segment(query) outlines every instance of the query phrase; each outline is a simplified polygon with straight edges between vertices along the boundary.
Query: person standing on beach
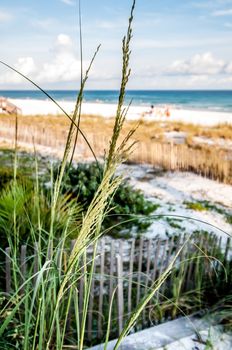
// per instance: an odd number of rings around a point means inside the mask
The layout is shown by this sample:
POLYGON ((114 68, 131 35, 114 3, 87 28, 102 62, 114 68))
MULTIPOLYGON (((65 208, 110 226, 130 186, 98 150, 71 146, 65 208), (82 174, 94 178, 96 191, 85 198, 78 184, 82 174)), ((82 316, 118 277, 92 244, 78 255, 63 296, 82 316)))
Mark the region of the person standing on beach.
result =
POLYGON ((167 118, 171 116, 171 115, 169 107, 167 107, 164 112, 164 113, 167 118))
POLYGON ((150 110, 148 114, 151 115, 152 115, 154 111, 154 107, 153 103, 150 107, 150 110))
POLYGON ((148 115, 148 116, 152 116, 154 112, 154 105, 151 105, 149 110, 142 113, 142 117, 144 117, 148 115))

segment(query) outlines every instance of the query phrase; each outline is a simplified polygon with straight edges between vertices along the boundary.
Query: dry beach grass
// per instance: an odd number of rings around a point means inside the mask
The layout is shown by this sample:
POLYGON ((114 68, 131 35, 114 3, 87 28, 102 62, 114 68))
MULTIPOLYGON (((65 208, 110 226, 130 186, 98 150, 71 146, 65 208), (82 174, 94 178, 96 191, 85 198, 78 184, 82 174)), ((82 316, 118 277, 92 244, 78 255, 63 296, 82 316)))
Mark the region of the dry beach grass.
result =
MULTIPOLYGON (((132 155, 128 159, 136 163, 145 163, 157 165, 166 170, 171 170, 192 171, 205 176, 222 182, 231 183, 231 175, 232 167, 230 154, 232 145, 232 127, 228 125, 219 125, 215 127, 206 127, 189 124, 179 123, 167 121, 158 122, 141 120, 137 129, 130 141, 132 143, 139 140, 132 155)), ((66 138, 67 138, 70 121, 63 116, 51 116, 18 116, 18 120, 19 132, 18 136, 19 146, 24 149, 29 150, 33 149, 33 143, 40 154, 49 154, 61 157, 66 138)), ((110 136, 114 121, 112 118, 103 118, 99 116, 89 116, 87 115, 82 117, 81 126, 82 130, 88 137, 89 141, 98 157, 103 157, 109 146, 110 136)), ((3 115, 0 118, 0 142, 10 145, 14 143, 14 133, 15 117, 3 115)), ((84 160, 89 159, 93 156, 81 136, 77 144, 76 151, 74 155, 74 160, 84 160)), ((122 141, 130 131, 138 126, 138 121, 125 121, 124 127, 118 140, 122 141)))

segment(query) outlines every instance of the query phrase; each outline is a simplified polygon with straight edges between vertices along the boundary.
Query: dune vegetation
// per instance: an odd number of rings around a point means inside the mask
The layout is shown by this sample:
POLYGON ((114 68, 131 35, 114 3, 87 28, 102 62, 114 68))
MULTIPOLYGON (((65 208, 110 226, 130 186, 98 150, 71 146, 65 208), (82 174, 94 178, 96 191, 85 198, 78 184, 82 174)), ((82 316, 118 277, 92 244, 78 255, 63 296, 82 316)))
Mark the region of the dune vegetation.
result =
MULTIPOLYGON (((0 258, 1 267, 0 290, 0 349, 47 350, 76 349, 81 350, 100 341, 105 342, 104 349, 107 350, 109 340, 117 335, 114 350, 118 349, 123 340, 136 326, 137 321, 146 313, 159 323, 182 315, 209 310, 221 317, 218 322, 231 326, 231 276, 230 241, 222 248, 220 240, 203 231, 195 232, 194 240, 180 234, 159 242, 163 250, 163 256, 158 250, 152 262, 147 250, 144 264, 144 256, 133 264, 126 260, 130 272, 133 266, 139 273, 134 285, 127 277, 122 283, 123 269, 118 253, 116 257, 117 266, 111 266, 117 273, 118 279, 116 285, 110 287, 110 300, 102 315, 98 313, 98 320, 105 325, 104 331, 90 341, 87 337, 88 332, 89 308, 96 308, 92 295, 100 290, 99 303, 102 310, 105 293, 101 277, 104 273, 102 238, 111 235, 111 249, 114 243, 121 247, 122 240, 112 239, 123 235, 125 244, 143 253, 143 238, 139 242, 128 239, 124 232, 133 229, 136 236, 149 226, 152 216, 159 205, 146 199, 142 193, 134 189, 117 172, 123 162, 141 161, 141 157, 134 160, 138 139, 149 146, 152 139, 163 141, 165 132, 187 132, 192 136, 220 137, 224 126, 204 134, 200 128, 190 126, 141 122, 139 126, 134 122, 126 122, 125 95, 130 73, 130 45, 132 37, 132 25, 136 1, 133 0, 127 31, 122 43, 122 74, 116 115, 114 119, 104 120, 97 117, 86 116, 82 119, 81 110, 84 88, 99 48, 97 48, 89 67, 83 76, 73 115, 57 116, 15 117, 1 116, 1 141, 13 140, 12 150, 1 150, 0 187, 0 237, 1 241, 0 258), (114 303, 117 296, 119 306, 124 294, 123 283, 130 291, 131 301, 130 312, 126 314, 125 322, 119 322, 119 332, 111 332, 111 326, 115 324, 114 303), (41 156, 52 148, 57 159, 41 156), (94 269, 97 259, 101 261, 102 274, 94 269), (186 277, 192 284, 192 290, 186 290, 186 277), (151 279, 145 275, 149 268, 154 270, 151 279), (81 164, 82 159, 95 161, 93 164, 81 164), (29 144, 31 153, 21 152, 29 144), (26 130, 27 138, 23 140, 20 135, 26 130), (100 286, 92 291, 94 280, 100 286), (169 294, 163 294, 165 282, 169 294)), ((188 207, 207 211, 207 203, 185 203, 188 207)), ((168 219, 178 229, 178 221, 168 219)))

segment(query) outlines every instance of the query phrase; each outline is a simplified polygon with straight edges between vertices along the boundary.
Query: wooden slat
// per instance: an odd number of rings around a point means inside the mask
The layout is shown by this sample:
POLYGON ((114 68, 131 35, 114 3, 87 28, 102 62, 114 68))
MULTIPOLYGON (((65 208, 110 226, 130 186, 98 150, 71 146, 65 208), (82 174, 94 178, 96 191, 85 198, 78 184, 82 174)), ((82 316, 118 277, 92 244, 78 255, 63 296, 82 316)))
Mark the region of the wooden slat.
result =
POLYGON ((146 292, 149 282, 149 281, 151 278, 150 274, 151 260, 151 250, 152 242, 150 238, 147 242, 147 261, 146 274, 145 291, 146 292))
POLYGON ((88 336, 88 340, 91 341, 93 336, 93 316, 94 296, 95 280, 95 276, 96 264, 94 264, 93 276, 91 286, 90 297, 89 302, 88 317, 87 332, 88 336))
MULTIPOLYGON (((200 277, 202 277, 202 275, 200 275, 201 271, 200 272, 199 268, 202 262, 201 263, 201 258, 198 256, 203 254, 201 252, 199 255, 199 249, 197 248, 196 247, 197 251, 196 265, 195 274, 195 283, 196 281, 198 282, 200 281, 199 278, 200 277)), ((204 252, 203 244, 204 240, 203 235, 200 240, 199 245, 200 250, 203 250, 204 252)), ((201 286, 199 285, 195 286, 199 289, 201 286)), ((201 283, 203 281, 200 282, 201 283)))
POLYGON ((225 265, 227 261, 229 249, 230 249, 230 245, 231 239, 228 237, 227 239, 225 251, 224 256, 224 260, 223 264, 225 265))
MULTIPOLYGON (((145 285, 144 296, 147 292, 147 290, 149 282, 151 279, 150 271, 151 261, 151 250, 152 242, 150 239, 146 242, 147 252, 147 258, 146 275, 145 285)), ((143 321, 145 324, 146 320, 146 308, 144 308, 143 313, 143 321)))
MULTIPOLYGON (((63 268, 65 274, 67 270, 68 259, 68 255, 66 250, 64 250, 62 255, 61 258, 61 265, 63 268)), ((71 306, 73 301, 71 301, 71 303, 70 307, 68 311, 68 317, 66 326, 66 330, 68 333, 71 327, 72 317, 72 315, 71 306)), ((70 249, 69 256, 72 252, 75 244, 75 240, 71 240, 70 247, 70 249)), ((69 285, 69 282, 68 283, 69 285)))
MULTIPOLYGON (((180 254, 180 259, 182 262, 182 268, 181 266, 182 274, 181 272, 182 282, 181 291, 183 291, 186 283, 186 277, 188 269, 189 263, 189 240, 184 246, 180 254)), ((185 242, 187 238, 186 233, 184 236, 184 242, 185 242)))
MULTIPOLYGON (((157 277, 158 271, 158 264, 160 248, 161 244, 161 240, 160 238, 156 238, 154 243, 155 245, 155 253, 153 263, 153 269, 152 278, 152 282, 153 284, 156 280, 158 276, 157 277)), ((149 305, 152 305, 153 301, 152 298, 149 303, 149 305)))
MULTIPOLYGON (((191 255, 191 260, 189 262, 186 274, 187 275, 186 280, 186 289, 188 290, 192 288, 192 277, 194 264, 195 260, 192 253, 192 249, 190 253, 191 255)), ((191 240, 190 243, 188 244, 191 244, 191 240)))
POLYGON ((213 251, 209 254, 214 257, 218 247, 219 241, 219 240, 218 236, 214 235, 214 242, 212 250, 213 251))
MULTIPOLYGON (((208 234, 207 233, 204 245, 204 249, 203 250, 206 254, 207 255, 208 255, 207 253, 209 248, 209 241, 211 237, 210 238, 208 234)), ((209 257, 206 257, 204 262, 205 264, 205 270, 206 274, 209 274, 210 268, 210 259, 207 258, 209 257)), ((212 255, 213 251, 212 250, 210 255, 212 255)), ((213 235, 212 236, 213 238, 213 235)), ((211 248, 211 245, 210 246, 211 248)))
POLYGON ((167 269, 170 263, 170 258, 172 254, 172 250, 174 246, 174 235, 172 236, 170 241, 168 241, 169 248, 167 258, 166 265, 166 267, 167 269))
MULTIPOLYGON (((215 260, 210 259, 209 273, 208 276, 209 280, 211 283, 212 288, 214 291, 215 295, 217 295, 217 291, 215 287, 215 284, 213 280, 213 277, 215 273, 215 260)), ((212 250, 209 255, 212 257, 215 257, 216 255, 217 250, 219 241, 218 237, 215 234, 214 237, 214 242, 212 250)))
MULTIPOLYGON (((216 261, 216 268, 221 271, 224 267, 223 268, 222 264, 219 263, 221 262, 216 261)), ((221 251, 222 243, 222 237, 219 238, 218 247, 219 251, 221 251)))
MULTIPOLYGON (((163 245, 163 249, 162 256, 160 262, 160 264, 158 272, 158 276, 160 277, 165 269, 167 257, 167 252, 168 240, 166 240, 163 245)), ((162 295, 165 288, 166 282, 166 279, 161 286, 159 291, 162 295)), ((159 299, 159 294, 158 292, 157 298, 159 299)))
POLYGON ((5 259, 5 269, 6 285, 6 293, 10 293, 11 289, 11 260, 10 256, 11 252, 11 250, 9 247, 5 249, 5 254, 6 252, 5 259))
MULTIPOLYGON (((111 304, 113 295, 114 283, 114 277, 115 279, 114 273, 116 261, 115 256, 115 251, 114 242, 112 239, 110 246, 110 259, 109 282, 109 305, 111 304)), ((111 331, 112 323, 113 309, 112 308, 112 312, 110 320, 110 329, 111 331)))
POLYGON ((111 301, 113 292, 114 282, 114 278, 115 256, 115 251, 114 242, 112 239, 111 243, 110 248, 111 246, 110 253, 110 272, 109 289, 109 304, 111 301))
POLYGON ((118 331, 119 335, 121 334, 123 327, 123 322, 124 308, 124 304, 123 285, 123 271, 122 258, 119 253, 116 257, 117 263, 117 270, 118 288, 117 294, 118 296, 118 331))
MULTIPOLYGON (((179 238, 176 245, 175 250, 175 255, 177 254, 183 243, 183 241, 182 237, 179 237, 179 238)), ((174 268, 171 274, 171 280, 174 280, 175 273, 176 273, 175 269, 174 268)), ((181 260, 179 259, 181 258, 177 258, 177 261, 181 260)))
POLYGON ((161 241, 159 237, 156 243, 156 246, 154 260, 153 272, 152 277, 152 278, 153 283, 156 279, 158 266, 159 250, 160 252, 161 241))
POLYGON ((131 244, 130 262, 129 267, 128 285, 128 312, 129 316, 131 312, 132 300, 132 291, 133 273, 134 263, 135 245, 135 239, 132 239, 131 244))
POLYGON ((165 268, 166 264, 165 263, 165 259, 167 256, 167 252, 168 240, 166 240, 165 242, 164 240, 163 249, 162 256, 160 261, 159 276, 160 277, 165 268))
POLYGON ((104 273, 105 255, 105 241, 106 240, 102 239, 100 247, 101 247, 100 254, 100 274, 99 279, 100 277, 99 290, 99 299, 98 318, 98 337, 101 338, 103 333, 102 325, 103 315, 103 306, 104 280, 104 273))
MULTIPOLYGON (((83 307, 84 299, 84 281, 85 275, 84 277, 85 271, 85 265, 84 267, 85 261, 85 257, 83 256, 82 257, 80 260, 80 265, 81 263, 80 269, 81 277, 80 275, 79 286, 79 314, 80 322, 82 322, 83 307)), ((84 255, 85 253, 84 251, 83 255, 84 255)))
POLYGON ((139 249, 138 263, 138 267, 137 274, 138 274, 137 281, 137 296, 136 300, 137 304, 137 306, 140 300, 141 281, 141 274, 142 266, 143 250, 143 239, 141 236, 140 240, 139 249))
POLYGON ((182 244, 184 244, 184 245, 180 253, 180 277, 181 285, 180 290, 183 290, 185 283, 186 279, 185 278, 188 268, 188 264, 189 264, 188 260, 189 256, 189 251, 188 246, 189 248, 189 241, 187 244, 185 243, 187 238, 186 233, 183 238, 183 240, 182 244))
MULTIPOLYGON (((166 249, 168 246, 168 252, 166 252, 166 258, 165 258, 163 271, 167 269, 171 262, 171 259, 170 259, 173 247, 174 241, 174 234, 169 241, 168 239, 166 243, 166 249)), ((165 280, 160 289, 161 294, 165 294, 165 289, 167 284, 167 280, 166 282, 165 280)))

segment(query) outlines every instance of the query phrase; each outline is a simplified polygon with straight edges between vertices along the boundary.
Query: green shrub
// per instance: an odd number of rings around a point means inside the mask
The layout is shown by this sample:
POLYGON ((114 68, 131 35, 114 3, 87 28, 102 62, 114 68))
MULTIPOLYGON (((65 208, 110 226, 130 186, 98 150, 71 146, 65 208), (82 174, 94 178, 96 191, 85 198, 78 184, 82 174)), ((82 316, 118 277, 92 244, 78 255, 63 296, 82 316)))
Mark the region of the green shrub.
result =
MULTIPOLYGON (((43 241, 46 245, 46 237, 45 232, 48 232, 51 224, 51 204, 50 193, 41 189, 37 193, 32 180, 24 182, 17 182, 15 185, 14 182, 10 182, 4 187, 0 193, 0 232, 1 248, 5 248, 10 239, 12 239, 15 228, 14 225, 14 219, 15 217, 19 244, 31 243, 32 236, 38 241, 42 230, 43 234, 43 241)), ((65 195, 60 195, 56 212, 54 216, 54 229, 56 232, 56 239, 59 240, 64 229, 68 226, 71 232, 74 232, 73 237, 76 237, 77 233, 77 224, 80 224, 81 220, 81 207, 75 202, 71 201, 69 197, 65 195)), ((71 234, 69 238, 73 238, 71 234)))
MULTIPOLYGON (((14 176, 14 172, 12 168, 13 167, 9 167, 5 166, 7 167, 1 167, 0 170, 0 192, 13 182, 14 176)), ((17 183, 19 183, 27 186, 32 188, 33 186, 32 176, 30 175, 29 177, 27 173, 22 173, 21 169, 20 171, 17 171, 16 180, 17 178, 17 183)))
MULTIPOLYGON (((132 229, 134 233, 138 234, 146 229, 150 224, 149 218, 143 219, 139 218, 138 216, 148 216, 157 209, 159 205, 153 203, 145 198, 141 191, 136 190, 125 181, 124 181, 117 190, 110 204, 111 209, 109 213, 105 218, 103 225, 103 229, 108 229, 112 227, 109 234, 115 236, 130 236, 132 229), (113 226, 120 224, 119 226, 113 227, 113 226)), ((65 177, 62 185, 63 193, 71 194, 71 198, 77 198, 77 201, 81 203, 85 209, 87 209, 99 185, 103 175, 103 167, 99 166, 95 163, 91 163, 89 164, 80 164, 76 167, 71 167, 65 177)), ((57 169, 54 173, 57 174, 57 169)))
POLYGON ((226 221, 230 224, 232 224, 232 215, 230 214, 226 214, 226 221))
POLYGON ((197 211, 206 211, 209 209, 207 208, 200 202, 184 202, 184 205, 185 203, 187 209, 189 209, 197 211))
POLYGON ((9 183, 13 180, 13 172, 12 168, 5 167, 0 169, 0 191, 9 183))
MULTIPOLYGON (((5 335, 0 337, 0 350, 18 349, 18 350, 23 348, 23 338, 21 335, 23 331, 24 324, 20 321, 19 315, 16 311, 16 314, 12 317, 8 328, 4 334, 5 335)), ((20 302, 17 299, 13 300, 9 303, 9 301, 6 297, 1 295, 0 298, 0 309, 2 310, 6 305, 8 302, 8 305, 4 312, 0 317, 0 324, 2 324, 9 315, 12 314, 14 307, 17 307, 17 302, 20 302)))

